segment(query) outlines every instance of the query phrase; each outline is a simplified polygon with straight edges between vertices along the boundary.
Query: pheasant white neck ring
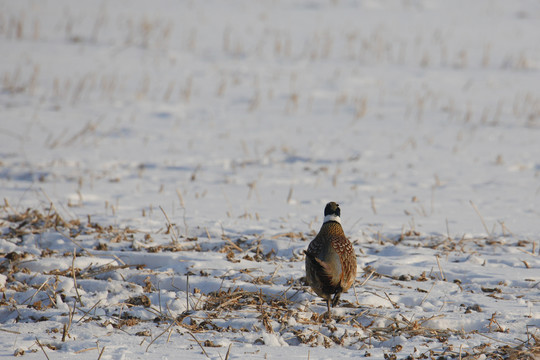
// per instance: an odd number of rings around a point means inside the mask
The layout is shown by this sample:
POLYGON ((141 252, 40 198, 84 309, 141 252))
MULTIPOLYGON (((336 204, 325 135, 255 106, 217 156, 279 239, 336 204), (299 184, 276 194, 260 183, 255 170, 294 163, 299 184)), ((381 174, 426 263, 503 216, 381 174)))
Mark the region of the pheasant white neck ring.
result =
POLYGON ((324 223, 332 221, 339 222, 337 223, 341 224, 341 221, 339 216, 334 214, 328 214, 330 215, 326 215, 323 222, 324 223))

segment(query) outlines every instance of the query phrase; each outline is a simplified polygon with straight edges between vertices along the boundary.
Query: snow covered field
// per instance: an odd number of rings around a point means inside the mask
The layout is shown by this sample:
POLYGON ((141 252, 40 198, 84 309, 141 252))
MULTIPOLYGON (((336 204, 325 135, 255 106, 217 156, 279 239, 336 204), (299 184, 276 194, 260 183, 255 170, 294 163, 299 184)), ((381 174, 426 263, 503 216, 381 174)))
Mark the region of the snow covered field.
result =
POLYGON ((532 358, 540 355, 540 6, 537 1, 276 1, 134 1, 0 0, 0 355, 28 358, 134 359, 139 358, 233 359, 406 358, 532 358), (330 323, 320 318, 326 307, 305 285, 303 251, 320 228, 325 203, 332 200, 341 204, 343 229, 355 246, 359 267, 356 284, 343 298, 330 323))

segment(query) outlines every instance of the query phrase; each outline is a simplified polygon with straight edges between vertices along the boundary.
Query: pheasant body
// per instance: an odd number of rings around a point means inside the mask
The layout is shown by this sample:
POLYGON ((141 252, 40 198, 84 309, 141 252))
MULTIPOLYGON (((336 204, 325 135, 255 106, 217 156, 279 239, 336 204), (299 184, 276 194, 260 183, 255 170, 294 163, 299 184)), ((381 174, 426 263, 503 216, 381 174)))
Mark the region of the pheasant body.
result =
POLYGON ((330 306, 336 306, 339 301, 342 292, 346 292, 353 284, 356 276, 357 266, 355 253, 352 245, 345 235, 341 225, 339 205, 334 202, 329 202, 325 208, 325 220, 317 236, 311 241, 305 254, 306 278, 308 283, 317 295, 326 300, 328 311, 328 316, 330 316, 330 306))

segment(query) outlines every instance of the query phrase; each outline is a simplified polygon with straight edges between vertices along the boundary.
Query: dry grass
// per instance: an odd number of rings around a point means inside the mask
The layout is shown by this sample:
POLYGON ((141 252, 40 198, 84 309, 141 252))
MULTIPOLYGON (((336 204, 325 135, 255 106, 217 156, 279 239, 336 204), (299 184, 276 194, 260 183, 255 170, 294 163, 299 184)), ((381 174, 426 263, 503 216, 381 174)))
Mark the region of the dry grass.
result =
MULTIPOLYGON (((118 329, 126 329, 144 324, 144 319, 128 314, 130 308, 141 308, 155 315, 154 321, 166 325, 162 333, 150 339, 147 350, 163 335, 171 336, 174 329, 183 329, 194 338, 202 349, 219 346, 209 339, 200 342, 194 334, 221 333, 241 333, 255 330, 278 334, 292 344, 329 347, 338 346, 352 347, 369 352, 374 341, 383 342, 399 336, 429 339, 440 346, 430 346, 430 350, 415 357, 422 359, 439 357, 473 359, 482 354, 488 357, 514 359, 532 359, 540 354, 540 342, 535 334, 529 333, 527 340, 517 343, 497 345, 490 344, 466 350, 453 348, 448 341, 453 337, 469 337, 474 334, 487 337, 483 334, 455 329, 430 328, 429 322, 445 315, 435 315, 425 318, 409 319, 384 291, 386 298, 393 304, 394 312, 381 312, 374 308, 361 308, 344 300, 341 307, 348 311, 328 322, 320 315, 307 309, 306 304, 295 301, 296 293, 307 291, 301 279, 290 279, 287 290, 274 295, 261 291, 248 291, 241 287, 228 287, 204 294, 195 289, 195 295, 186 294, 188 303, 187 310, 178 316, 174 315, 167 309, 154 306, 146 294, 134 295, 120 304, 119 311, 104 318, 92 315, 93 311, 101 306, 100 301, 93 304, 83 304, 78 293, 70 307, 69 320, 58 332, 62 333, 62 343, 70 338, 71 324, 76 313, 79 321, 95 322, 103 326, 109 324, 118 329), (254 329, 222 325, 239 314, 249 314, 254 320, 254 329), (302 324, 301 328, 293 324, 302 324)), ((137 230, 105 226, 89 221, 85 224, 78 220, 64 220, 52 206, 44 213, 34 209, 16 213, 6 202, 2 209, 2 224, 6 240, 16 243, 29 234, 40 234, 54 230, 72 241, 77 251, 63 255, 44 248, 41 257, 68 256, 73 258, 69 269, 58 269, 42 273, 49 278, 40 284, 30 286, 15 280, 15 273, 30 272, 23 265, 32 258, 31 254, 14 252, 2 254, 5 259, 0 265, 0 272, 8 276, 5 290, 26 291, 35 288, 31 296, 20 302, 13 297, 1 299, 0 306, 7 306, 15 310, 28 305, 38 314, 33 321, 47 321, 47 310, 56 308, 55 297, 64 295, 57 288, 58 278, 72 278, 77 288, 77 280, 96 279, 108 272, 129 269, 144 273, 145 265, 107 264, 80 269, 75 267, 76 256, 92 256, 79 239, 83 235, 99 241, 98 250, 105 250, 110 246, 130 241, 137 230), (39 293, 46 294, 45 298, 35 299, 39 293)), ((274 252, 264 253, 261 248, 261 238, 232 240, 223 234, 222 245, 217 251, 222 252, 229 261, 237 262, 239 258, 256 262, 276 261, 274 252)), ((184 244, 197 243, 197 238, 189 239, 173 235, 170 245, 150 246, 131 251, 161 252, 166 251, 202 251, 198 245, 188 247, 184 244)), ((426 246, 446 252, 462 251, 472 240, 446 238, 426 242, 426 246)), ((256 276, 248 269, 239 272, 250 276, 252 284, 263 287, 272 286, 279 265, 271 276, 256 276)), ((488 319, 491 332, 504 331, 497 319, 495 313, 488 319)), ((300 233, 283 233, 273 237, 305 240, 307 235, 300 233)), ((403 347, 399 345, 386 349, 387 358, 397 358, 403 347)), ((57 345, 36 340, 43 353, 58 349, 57 345)), ((366 280, 384 277, 373 269, 365 269, 366 280)), ((402 234, 396 242, 406 242, 418 236, 411 232, 402 234)), ((144 291, 150 293, 158 290, 147 276, 144 291)), ((487 294, 497 294, 498 289, 481 288, 487 294)), ((415 281, 430 281, 424 273, 415 281)), ((137 332, 137 336, 152 337, 149 332, 137 332)), ((446 278, 439 262, 440 279, 446 278)), ((171 225, 168 219, 166 226, 169 232, 171 225)), ((427 297, 431 291, 424 291, 427 297)), ((475 312, 483 310, 474 307, 475 312)), ((431 278, 439 278, 435 273, 431 278)))

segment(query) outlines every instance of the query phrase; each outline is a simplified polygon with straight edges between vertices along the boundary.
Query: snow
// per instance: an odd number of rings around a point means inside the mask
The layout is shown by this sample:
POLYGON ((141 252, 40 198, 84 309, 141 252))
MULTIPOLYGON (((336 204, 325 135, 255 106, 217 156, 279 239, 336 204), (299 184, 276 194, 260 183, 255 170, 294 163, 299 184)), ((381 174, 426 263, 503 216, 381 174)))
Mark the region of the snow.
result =
POLYGON ((24 358, 43 358, 43 351, 53 358, 118 358, 239 358, 324 358, 355 357, 489 356, 506 345, 525 351, 538 351, 540 257, 540 95, 538 85, 540 66, 540 5, 534 1, 241 1, 40 1, 0 1, 0 193, 4 204, 0 210, 0 354, 7 357, 24 351, 24 358), (330 323, 319 319, 326 305, 303 284, 303 252, 323 221, 324 205, 331 200, 340 203, 342 224, 357 253, 359 270, 354 288, 344 295, 330 323))

